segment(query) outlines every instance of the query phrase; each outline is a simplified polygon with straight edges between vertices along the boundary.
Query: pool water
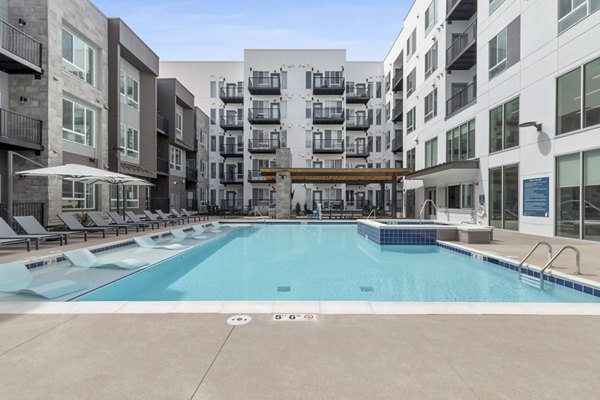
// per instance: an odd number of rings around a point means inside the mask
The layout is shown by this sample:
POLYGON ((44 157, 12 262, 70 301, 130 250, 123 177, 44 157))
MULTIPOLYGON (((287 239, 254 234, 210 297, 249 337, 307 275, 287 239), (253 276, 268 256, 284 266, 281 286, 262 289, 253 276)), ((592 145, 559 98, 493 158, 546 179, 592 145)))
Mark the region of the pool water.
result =
POLYGON ((379 246, 357 234, 355 225, 296 224, 280 225, 261 225, 241 227, 226 235, 78 298, 77 301, 386 301, 413 302, 599 302, 596 297, 548 283, 543 291, 520 282, 515 272, 507 269, 435 246, 379 246))

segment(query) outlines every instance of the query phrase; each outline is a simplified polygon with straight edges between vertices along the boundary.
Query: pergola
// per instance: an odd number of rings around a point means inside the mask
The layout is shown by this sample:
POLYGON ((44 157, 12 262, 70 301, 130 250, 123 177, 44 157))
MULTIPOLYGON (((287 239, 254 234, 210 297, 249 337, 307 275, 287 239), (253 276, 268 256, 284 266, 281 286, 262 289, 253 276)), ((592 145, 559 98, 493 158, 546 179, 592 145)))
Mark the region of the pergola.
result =
MULTIPOLYGON (((260 172, 265 181, 271 183, 276 183, 280 180, 284 180, 288 175, 292 184, 344 184, 357 185, 380 184, 382 193, 385 193, 385 184, 391 183, 392 187, 391 193, 392 197, 391 201, 392 217, 396 216, 396 209, 397 197, 396 199, 397 183, 413 171, 409 169, 400 168, 368 169, 361 168, 351 169, 292 168, 261 168, 260 172)), ((385 198, 382 194, 380 207, 383 209, 385 205, 385 198)))

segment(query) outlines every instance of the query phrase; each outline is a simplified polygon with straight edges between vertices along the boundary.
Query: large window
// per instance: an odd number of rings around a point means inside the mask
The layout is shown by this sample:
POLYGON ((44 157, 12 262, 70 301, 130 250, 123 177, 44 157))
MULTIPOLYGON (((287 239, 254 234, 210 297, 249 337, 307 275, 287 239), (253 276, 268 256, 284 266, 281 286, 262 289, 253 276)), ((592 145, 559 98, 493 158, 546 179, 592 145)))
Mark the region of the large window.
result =
POLYGON ((62 209, 89 209, 94 208, 94 203, 95 195, 94 186, 79 182, 75 182, 68 179, 62 179, 62 209))
POLYGON ((438 50, 437 39, 430 49, 425 55, 425 80, 437 69, 437 58, 438 50))
POLYGON ((493 152, 518 146, 519 142, 519 97, 495 108, 490 111, 490 152, 493 152))
POLYGON ((183 151, 178 148, 170 146, 170 169, 177 171, 182 171, 182 152, 183 151))
POLYGON ((475 157, 475 119, 468 122, 447 132, 446 151, 446 162, 469 159, 475 157))
POLYGON ((413 147, 413 149, 407 151, 406 156, 407 154, 406 165, 407 169, 415 170, 416 166, 416 151, 413 147))
POLYGON ((134 78, 130 75, 127 75, 126 81, 127 83, 127 104, 136 110, 139 109, 139 82, 134 78))
POLYGON ((111 209, 117 209, 117 201, 118 203, 118 208, 123 210, 123 202, 126 198, 126 208, 133 209, 139 208, 139 186, 129 185, 111 185, 111 194, 110 205, 111 209))
POLYGON ((504 1, 505 0, 489 0, 489 14, 492 14, 504 1))
POLYGON ((70 100, 63 99, 63 139, 85 145, 94 147, 95 143, 95 115, 94 111, 87 107, 70 100))
POLYGON ((489 169, 489 224, 500 229, 518 230, 519 218, 519 186, 518 165, 514 165, 489 169))
POLYGON ((407 112, 407 121, 406 129, 407 135, 416 129, 416 107, 413 107, 412 109, 407 112))
POLYGON ((82 80, 93 85, 95 84, 95 50, 84 41, 63 27, 62 32, 62 48, 63 68, 70 73, 82 80))
POLYGON ((425 33, 425 37, 429 33, 435 24, 437 19, 437 0, 432 0, 430 4, 425 12, 425 27, 424 25, 425 33))
POLYGON ((433 138, 425 143, 425 168, 431 167, 437 165, 437 154, 438 142, 437 138, 433 138))
POLYGON ((489 43, 489 77, 490 79, 496 76, 507 68, 507 30, 506 28, 499 32, 497 36, 492 39, 489 43))
POLYGON ((575 130, 600 124, 600 58, 595 60, 562 76, 557 79, 557 134, 567 133, 575 130), (582 96, 582 79, 583 81, 583 91, 586 96, 582 96))
POLYGON ((177 137, 182 138, 183 136, 183 112, 182 108, 178 106, 176 109, 175 118, 175 132, 177 137))
POLYGON ((416 29, 415 29, 407 40, 406 50, 407 60, 409 60, 415 52, 416 50, 416 43, 417 45, 416 36, 416 29))
POLYGON ((424 100, 425 110, 424 120, 426 122, 433 118, 437 115, 437 87, 431 93, 426 96, 424 100))
POLYGON ((439 202, 438 207, 445 207, 449 209, 473 209, 474 205, 474 188, 472 183, 463 183, 465 184, 448 185, 450 186, 438 188, 437 193, 437 198, 439 202))
POLYGON ((139 130, 129 127, 122 123, 120 131, 119 145, 122 149, 120 155, 139 160, 139 130))
POLYGON ((600 9, 600 0, 558 0, 558 29, 559 33, 563 32, 590 14, 600 9))
POLYGON ((415 91, 416 87, 416 67, 408 74, 406 84, 407 98, 415 91))

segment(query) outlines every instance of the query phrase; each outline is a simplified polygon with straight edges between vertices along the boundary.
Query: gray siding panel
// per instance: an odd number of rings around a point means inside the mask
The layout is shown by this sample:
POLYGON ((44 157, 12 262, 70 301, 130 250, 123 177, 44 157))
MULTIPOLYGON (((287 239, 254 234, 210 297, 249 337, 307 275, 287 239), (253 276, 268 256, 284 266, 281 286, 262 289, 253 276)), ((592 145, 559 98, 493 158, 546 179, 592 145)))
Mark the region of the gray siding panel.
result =
POLYGON ((507 69, 514 65, 520 61, 520 39, 521 35, 520 22, 520 15, 510 23, 507 28, 507 69))

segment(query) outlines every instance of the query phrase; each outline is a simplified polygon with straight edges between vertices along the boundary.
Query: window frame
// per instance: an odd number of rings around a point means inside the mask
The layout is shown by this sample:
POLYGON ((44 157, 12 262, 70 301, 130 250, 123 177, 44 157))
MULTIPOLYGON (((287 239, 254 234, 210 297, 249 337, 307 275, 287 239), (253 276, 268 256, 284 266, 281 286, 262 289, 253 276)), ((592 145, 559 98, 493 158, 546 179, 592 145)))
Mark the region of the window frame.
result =
POLYGON ((183 112, 179 112, 178 108, 175 111, 175 134, 177 138, 183 138, 183 112))
POLYGON ((95 148, 96 114, 95 110, 69 98, 63 97, 63 111, 62 109, 63 118, 62 129, 63 133, 62 138, 67 141, 81 145, 95 148), (87 121, 88 117, 88 112, 90 112, 92 116, 92 122, 89 126, 92 132, 91 133, 87 132, 82 133, 75 131, 75 119, 76 121, 75 108, 76 105, 83 108, 83 118, 84 116, 83 125, 85 130, 88 125, 87 121), (65 128, 64 123, 65 102, 71 103, 71 113, 73 129, 65 128), (83 142, 79 142, 65 137, 65 131, 70 134, 81 137, 83 137, 83 142))
POLYGON ((438 42, 436 38, 433 45, 430 48, 425 55, 425 60, 424 65, 425 69, 424 74, 425 79, 429 78, 438 68, 438 42), (429 68, 427 67, 429 63, 429 68))
POLYGON ((67 72, 71 75, 93 86, 96 86, 96 73, 97 53, 96 48, 83 39, 79 36, 73 33, 69 28, 62 26, 61 40, 64 40, 64 34, 66 33, 71 36, 71 58, 73 61, 65 58, 65 53, 64 42, 61 43, 62 51, 63 70, 67 72), (75 64, 75 38, 85 46, 84 68, 75 64), (83 76, 81 76, 66 67, 70 66, 81 72, 83 76), (92 56, 92 60, 89 59, 90 53, 92 56))
POLYGON ((488 42, 488 50, 489 54, 488 61, 488 66, 489 78, 490 80, 497 76, 507 69, 508 63, 508 27, 506 27, 501 30, 488 42), (505 47, 505 54, 503 59, 498 60, 499 48, 498 44, 498 40, 501 35, 503 35, 505 47), (492 66, 491 64, 492 60, 492 43, 495 39, 496 43, 496 53, 495 51, 496 64, 492 66))
POLYGON ((126 74, 126 95, 127 105, 135 109, 135 110, 139 110, 140 97, 139 96, 139 81, 129 74, 126 74), (131 96, 130 93, 130 88, 131 90, 131 96), (131 82, 131 87, 130 85, 131 82))
POLYGON ((407 117, 406 134, 407 134, 411 133, 416 130, 416 106, 407 112, 407 117))
POLYGON ((180 149, 174 146, 170 146, 170 150, 169 167, 170 169, 178 172, 182 172, 183 170, 183 161, 182 163, 183 157, 183 151, 180 149))
POLYGON ((437 95, 437 86, 424 98, 424 121, 427 122, 433 118, 437 117, 437 104, 438 100, 437 95), (428 106, 432 108, 428 112, 428 106))
POLYGON ((126 199, 126 208, 131 209, 135 209, 139 208, 139 186, 135 185, 112 185, 110 192, 110 209, 117 209, 117 198, 114 198, 114 195, 117 194, 118 200, 118 207, 123 209, 123 203, 126 199), (130 198, 126 198, 126 194, 131 190, 135 194, 130 198))
POLYGON ((517 143, 510 147, 506 147, 506 130, 507 126, 506 109, 509 104, 516 100, 519 100, 519 120, 520 122, 520 97, 518 96, 504 102, 493 108, 489 110, 489 152, 490 154, 505 150, 511 149, 519 147, 520 138, 517 134, 517 143), (492 147, 492 113, 501 108, 501 119, 502 123, 501 130, 502 142, 500 148, 493 150, 492 147))
POLYGON ((95 184, 88 184, 81 182, 77 182, 73 180, 65 178, 62 183, 61 196, 61 208, 69 210, 78 210, 95 209, 95 184), (69 182, 71 183, 71 193, 74 195, 71 197, 64 197, 64 185, 69 182), (83 200, 83 207, 65 207, 65 202, 78 202, 83 200), (79 184, 83 185, 82 197, 75 197, 76 190, 75 189, 75 184, 79 184), (91 196, 91 203, 93 204, 88 204, 88 195, 91 196))

